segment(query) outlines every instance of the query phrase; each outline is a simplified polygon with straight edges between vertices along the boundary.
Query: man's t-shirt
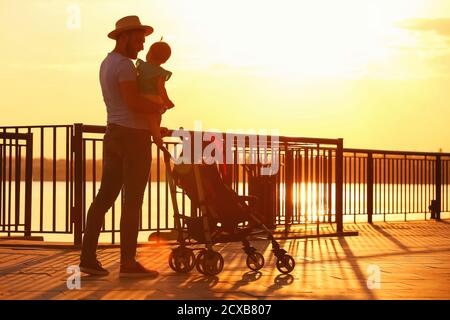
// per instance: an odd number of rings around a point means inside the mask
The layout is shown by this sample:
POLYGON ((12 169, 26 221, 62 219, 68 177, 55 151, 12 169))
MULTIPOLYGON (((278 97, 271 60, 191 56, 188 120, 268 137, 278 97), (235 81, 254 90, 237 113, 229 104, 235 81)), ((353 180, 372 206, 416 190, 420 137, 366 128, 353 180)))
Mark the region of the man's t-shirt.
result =
POLYGON ((149 115, 134 112, 124 102, 120 93, 119 82, 126 81, 137 81, 137 73, 133 63, 130 59, 116 52, 110 52, 101 64, 100 71, 100 81, 103 97, 107 111, 107 123, 120 125, 126 127, 149 130, 149 115))

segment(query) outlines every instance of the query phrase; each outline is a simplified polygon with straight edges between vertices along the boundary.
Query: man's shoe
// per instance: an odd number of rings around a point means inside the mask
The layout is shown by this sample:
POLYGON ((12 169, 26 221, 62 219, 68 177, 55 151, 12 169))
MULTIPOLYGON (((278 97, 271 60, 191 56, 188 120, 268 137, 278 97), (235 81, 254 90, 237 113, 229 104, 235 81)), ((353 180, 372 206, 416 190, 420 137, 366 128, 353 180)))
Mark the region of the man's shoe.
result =
POLYGON ((92 260, 94 261, 85 262, 87 261, 82 261, 79 266, 81 271, 88 274, 93 275, 104 276, 109 275, 109 271, 103 268, 101 264, 98 260, 92 260))
POLYGON ((120 278, 155 278, 160 274, 156 271, 155 271, 148 269, 143 266, 138 262, 133 262, 133 263, 121 265, 120 270, 120 275, 119 273, 120 278))

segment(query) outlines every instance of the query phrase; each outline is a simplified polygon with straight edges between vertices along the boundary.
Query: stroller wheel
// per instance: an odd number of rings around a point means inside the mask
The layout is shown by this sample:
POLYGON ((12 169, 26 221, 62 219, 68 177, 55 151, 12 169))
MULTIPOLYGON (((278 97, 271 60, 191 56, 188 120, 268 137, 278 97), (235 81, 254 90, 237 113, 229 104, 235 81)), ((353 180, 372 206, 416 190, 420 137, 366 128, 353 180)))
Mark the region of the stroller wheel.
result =
POLYGON ((198 255, 196 261, 196 266, 198 271, 203 274, 209 276, 213 276, 218 274, 222 271, 224 263, 224 259, 220 253, 210 250, 202 250, 198 255))
POLYGON ((254 271, 258 271, 259 270, 263 267, 265 262, 264 258, 262 254, 258 252, 254 252, 254 253, 249 254, 248 253, 246 262, 248 267, 249 268, 254 271))
POLYGON ((169 256, 169 265, 175 272, 185 273, 189 272, 194 268, 195 264, 195 256, 192 250, 184 247, 180 247, 173 249, 169 256))
POLYGON ((290 273, 294 268, 295 266, 295 261, 292 256, 285 254, 278 258, 276 264, 277 268, 281 273, 286 274, 290 273))

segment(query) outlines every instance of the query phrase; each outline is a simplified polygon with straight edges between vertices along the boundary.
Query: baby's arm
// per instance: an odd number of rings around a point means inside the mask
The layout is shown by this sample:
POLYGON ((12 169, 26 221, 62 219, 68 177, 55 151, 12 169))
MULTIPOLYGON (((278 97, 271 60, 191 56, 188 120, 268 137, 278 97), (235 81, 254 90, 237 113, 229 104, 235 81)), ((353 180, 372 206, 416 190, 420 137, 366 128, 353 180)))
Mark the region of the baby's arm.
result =
POLYGON ((143 97, 144 97, 149 100, 155 103, 160 105, 164 105, 164 102, 162 98, 158 95, 146 94, 144 92, 143 97))
POLYGON ((163 76, 162 76, 158 78, 157 86, 158 94, 161 98, 162 98, 164 106, 165 106, 169 109, 174 107, 174 106, 173 102, 169 99, 165 86, 166 78, 163 76))

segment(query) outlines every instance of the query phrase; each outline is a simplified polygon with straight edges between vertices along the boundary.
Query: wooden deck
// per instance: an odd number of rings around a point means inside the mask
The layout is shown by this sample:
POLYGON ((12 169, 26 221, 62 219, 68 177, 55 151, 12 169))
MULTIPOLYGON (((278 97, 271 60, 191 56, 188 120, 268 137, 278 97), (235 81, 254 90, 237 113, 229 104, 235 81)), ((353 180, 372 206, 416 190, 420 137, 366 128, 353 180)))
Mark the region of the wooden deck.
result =
POLYGON ((0 240, 0 299, 450 299, 450 222, 421 221, 417 222, 397 222, 369 224, 345 224, 345 231, 358 231, 360 236, 288 240, 282 241, 283 247, 295 258, 297 265, 292 275, 280 275, 274 264, 275 260, 266 240, 253 243, 264 255, 267 265, 259 272, 250 272, 245 265, 245 257, 239 243, 216 245, 225 260, 224 271, 216 277, 204 277, 195 270, 188 274, 176 274, 169 268, 167 260, 171 247, 166 244, 153 244, 139 248, 139 260, 144 264, 160 272, 160 276, 152 280, 123 280, 118 278, 119 266, 119 248, 99 249, 99 257, 104 266, 112 272, 109 276, 103 278, 81 275, 81 289, 71 290, 67 289, 67 266, 78 264, 79 250, 27 247, 8 240, 0 240), (377 283, 377 270, 380 274, 377 283))

